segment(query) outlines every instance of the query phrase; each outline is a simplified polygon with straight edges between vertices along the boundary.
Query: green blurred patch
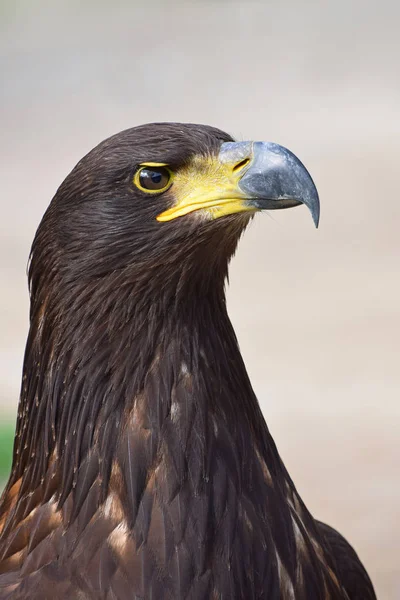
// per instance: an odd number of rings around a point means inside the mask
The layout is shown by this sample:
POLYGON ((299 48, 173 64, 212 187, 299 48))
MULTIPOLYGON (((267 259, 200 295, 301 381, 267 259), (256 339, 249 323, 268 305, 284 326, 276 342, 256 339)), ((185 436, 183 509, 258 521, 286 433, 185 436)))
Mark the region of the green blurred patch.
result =
POLYGON ((12 459, 13 445, 15 429, 15 422, 7 421, 0 424, 0 487, 3 482, 7 479, 10 471, 12 459))

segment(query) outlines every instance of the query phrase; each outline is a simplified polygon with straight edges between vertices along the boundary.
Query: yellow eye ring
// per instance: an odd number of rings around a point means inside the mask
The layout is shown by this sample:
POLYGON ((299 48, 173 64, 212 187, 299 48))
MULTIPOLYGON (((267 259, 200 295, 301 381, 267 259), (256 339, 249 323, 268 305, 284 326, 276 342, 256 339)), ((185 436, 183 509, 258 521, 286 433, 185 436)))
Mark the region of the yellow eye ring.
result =
POLYGON ((164 164, 150 163, 148 164, 142 164, 136 172, 133 179, 133 182, 136 187, 142 191, 149 194, 158 194, 167 190, 172 184, 172 172, 164 164))

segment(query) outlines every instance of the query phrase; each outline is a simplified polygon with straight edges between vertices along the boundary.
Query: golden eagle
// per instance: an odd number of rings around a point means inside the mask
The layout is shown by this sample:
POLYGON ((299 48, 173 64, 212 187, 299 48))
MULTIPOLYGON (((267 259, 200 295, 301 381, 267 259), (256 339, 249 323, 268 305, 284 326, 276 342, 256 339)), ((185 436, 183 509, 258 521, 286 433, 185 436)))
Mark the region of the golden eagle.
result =
POLYGON ((104 141, 79 162, 59 188, 41 222, 33 243, 29 272, 31 307, 11 475, 0 504, 0 599, 159 600, 336 600, 374 600, 373 587, 354 550, 336 531, 312 519, 281 460, 253 392, 226 309, 224 288, 229 261, 246 226, 256 211, 306 204, 318 224, 319 208, 318 194, 308 171, 290 151, 274 143, 236 141, 218 129, 201 125, 162 123, 131 128, 104 141))

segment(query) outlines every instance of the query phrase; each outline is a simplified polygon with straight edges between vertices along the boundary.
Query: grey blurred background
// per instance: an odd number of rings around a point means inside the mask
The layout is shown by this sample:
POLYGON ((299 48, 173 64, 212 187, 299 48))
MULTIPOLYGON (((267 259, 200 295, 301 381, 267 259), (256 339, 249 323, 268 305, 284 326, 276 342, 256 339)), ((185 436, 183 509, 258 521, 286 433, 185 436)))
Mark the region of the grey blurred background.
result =
POLYGON ((209 123, 226 130, 238 138, 275 140, 295 151, 310 169, 320 191, 322 210, 320 229, 315 231, 305 208, 258 216, 246 234, 232 264, 228 304, 245 359, 267 421, 286 464, 306 504, 317 517, 337 527, 354 544, 371 575, 380 599, 399 599, 400 407, 399 328, 400 324, 399 241, 400 83, 399 2, 339 0, 331 2, 296 0, 285 2, 156 2, 1 1, 0 6, 0 149, 1 191, 0 250, 1 272, 0 405, 2 422, 14 421, 28 320, 26 268, 30 245, 40 218, 62 180, 81 157, 102 139, 124 128, 151 121, 174 120, 209 123))

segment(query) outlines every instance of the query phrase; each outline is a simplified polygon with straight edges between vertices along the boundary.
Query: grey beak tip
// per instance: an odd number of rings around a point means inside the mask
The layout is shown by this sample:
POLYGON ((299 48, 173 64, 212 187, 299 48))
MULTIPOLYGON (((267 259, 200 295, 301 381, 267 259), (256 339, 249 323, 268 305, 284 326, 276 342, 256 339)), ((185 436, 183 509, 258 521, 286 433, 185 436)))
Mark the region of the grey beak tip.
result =
POLYGON ((304 203, 309 209, 310 210, 313 221, 316 228, 318 228, 320 219, 320 206, 318 194, 316 190, 316 188, 314 188, 315 190, 315 194, 309 201, 305 200, 304 203))
POLYGON ((304 165, 290 150, 272 142, 234 142, 221 145, 221 157, 222 161, 235 159, 239 161, 246 157, 251 157, 251 162, 241 178, 239 187, 247 196, 249 201, 260 210, 269 209, 290 208, 301 203, 306 205, 310 211, 316 228, 319 226, 320 208, 318 193, 311 176, 304 165))

